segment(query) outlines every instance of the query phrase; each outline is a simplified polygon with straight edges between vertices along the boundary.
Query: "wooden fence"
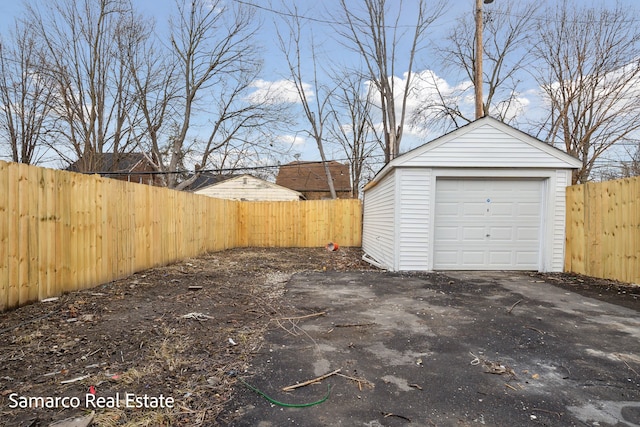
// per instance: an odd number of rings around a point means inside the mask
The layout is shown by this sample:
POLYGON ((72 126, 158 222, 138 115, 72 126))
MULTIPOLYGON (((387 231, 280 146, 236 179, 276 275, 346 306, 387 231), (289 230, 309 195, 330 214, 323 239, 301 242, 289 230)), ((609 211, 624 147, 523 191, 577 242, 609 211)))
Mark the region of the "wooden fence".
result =
POLYGON ((205 196, 116 180, 0 161, 0 311, 40 299, 105 283, 151 267, 163 265, 207 252, 237 247, 319 247, 333 240, 343 246, 361 246, 361 203, 357 200, 286 202, 245 202, 215 199, 205 196))
POLYGON ((640 283, 640 177, 626 179, 577 185, 567 188, 567 219, 565 265, 565 271, 603 278, 613 279, 630 283, 640 283))

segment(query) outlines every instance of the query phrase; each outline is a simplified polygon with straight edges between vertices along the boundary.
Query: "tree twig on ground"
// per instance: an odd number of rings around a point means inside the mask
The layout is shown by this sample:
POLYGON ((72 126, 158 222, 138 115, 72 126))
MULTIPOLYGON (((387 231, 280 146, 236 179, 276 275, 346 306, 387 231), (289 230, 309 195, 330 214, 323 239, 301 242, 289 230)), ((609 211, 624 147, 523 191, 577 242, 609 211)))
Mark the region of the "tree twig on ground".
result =
POLYGON ((338 369, 333 371, 315 378, 308 380, 304 382, 288 386, 282 388, 282 391, 290 391, 301 387, 322 381, 322 380, 334 375, 338 374, 341 370, 342 369, 338 369))
POLYGON ((522 302, 522 299, 517 301, 507 310, 508 315, 509 314, 511 314, 511 313, 516 306, 522 302))

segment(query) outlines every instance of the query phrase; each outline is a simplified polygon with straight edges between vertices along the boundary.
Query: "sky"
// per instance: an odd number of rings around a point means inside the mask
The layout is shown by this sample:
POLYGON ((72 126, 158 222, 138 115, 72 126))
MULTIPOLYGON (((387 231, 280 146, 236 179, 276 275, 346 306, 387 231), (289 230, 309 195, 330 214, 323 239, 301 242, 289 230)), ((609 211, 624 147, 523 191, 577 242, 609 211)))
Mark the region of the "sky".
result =
MULTIPOLYGON (((256 5, 263 20, 260 39, 265 53, 265 67, 260 81, 256 82, 256 91, 260 90, 261 86, 271 85, 275 82, 284 82, 286 75, 286 67, 282 54, 277 47, 276 24, 281 21, 281 16, 272 10, 281 10, 280 0, 228 0, 256 5)), ((330 63, 347 62, 355 56, 335 40, 334 32, 325 21, 331 19, 326 12, 332 10, 337 10, 337 0, 323 0, 321 1, 297 1, 300 14, 309 19, 304 19, 305 31, 313 33, 324 61, 330 63)), ((473 15, 475 0, 449 0, 444 15, 430 27, 430 37, 436 42, 443 39, 458 17, 466 13, 473 15)), ((433 73, 446 85, 453 87, 459 85, 470 84, 468 80, 439 68, 431 53, 427 49, 416 63, 415 72, 433 73)), ((134 5, 145 14, 155 17, 160 32, 166 24, 169 15, 175 8, 175 0, 133 0, 134 5)), ((313 141, 303 136, 303 131, 280 136, 293 143, 293 151, 300 154, 301 160, 319 160, 318 149, 313 141)), ((4 35, 15 17, 19 16, 24 7, 21 1, 5 1, 0 1, 0 32, 4 35)), ((535 109, 540 105, 535 82, 531 79, 521 86, 521 100, 523 107, 528 114, 535 114, 535 109)), ((438 133, 414 132, 407 130, 401 151, 407 151, 412 148, 438 136, 438 133)), ((621 0, 622 4, 637 10, 637 0, 621 0)), ((585 2, 613 4, 615 0, 584 0, 585 2)), ((552 5, 561 0, 537 0, 545 5, 552 5)), ((473 99, 465 99, 465 108, 473 109, 473 99)), ((404 70, 397 70, 396 77, 402 82, 404 70)), ((45 2, 48 0, 30 0, 25 3, 45 2)), ((356 6, 362 4, 356 0, 348 0, 356 6)), ((485 11, 489 11, 493 5, 485 5, 485 11)), ((410 6, 414 1, 405 0, 405 4, 410 6)), ((341 156, 336 152, 329 154, 335 157, 341 156)), ((494 0, 495 4, 507 0, 494 0)), ((306 69, 308 76, 311 69, 306 69)), ((426 91, 431 89, 421 88, 426 91)))

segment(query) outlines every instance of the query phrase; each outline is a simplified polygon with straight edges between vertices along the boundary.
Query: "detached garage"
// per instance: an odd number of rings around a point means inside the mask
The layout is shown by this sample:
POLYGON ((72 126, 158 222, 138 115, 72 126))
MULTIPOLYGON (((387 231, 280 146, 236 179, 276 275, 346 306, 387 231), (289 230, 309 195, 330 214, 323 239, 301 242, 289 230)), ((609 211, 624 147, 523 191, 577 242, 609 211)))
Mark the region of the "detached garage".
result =
POLYGON ((565 188, 571 184, 571 171, 581 166, 579 160, 543 142, 490 117, 485 117, 417 148, 393 160, 383 168, 364 189, 363 247, 364 259, 373 264, 392 271, 471 270, 534 270, 548 272, 564 270, 565 188))

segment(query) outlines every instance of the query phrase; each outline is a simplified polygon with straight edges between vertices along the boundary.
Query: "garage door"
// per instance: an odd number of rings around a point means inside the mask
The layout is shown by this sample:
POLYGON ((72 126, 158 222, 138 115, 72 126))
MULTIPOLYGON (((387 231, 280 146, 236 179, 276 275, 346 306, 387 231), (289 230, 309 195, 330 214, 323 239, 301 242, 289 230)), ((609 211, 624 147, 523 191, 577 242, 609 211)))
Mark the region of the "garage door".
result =
POLYGON ((539 262, 542 197, 542 180, 482 179, 437 179, 436 188, 434 243, 434 269, 489 270, 538 270, 539 262))

